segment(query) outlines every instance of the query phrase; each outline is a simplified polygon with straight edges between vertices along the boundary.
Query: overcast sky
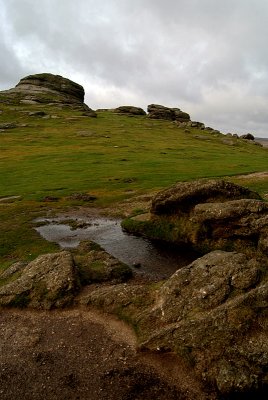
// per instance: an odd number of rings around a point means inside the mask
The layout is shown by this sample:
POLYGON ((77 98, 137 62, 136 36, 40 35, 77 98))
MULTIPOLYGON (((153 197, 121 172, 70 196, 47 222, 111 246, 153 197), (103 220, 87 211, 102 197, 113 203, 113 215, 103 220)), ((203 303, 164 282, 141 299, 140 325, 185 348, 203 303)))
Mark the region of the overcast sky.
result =
POLYGON ((84 86, 86 93, 85 102, 92 108, 107 108, 123 105, 134 105, 146 108, 148 104, 153 103, 180 108, 190 114, 192 120, 198 120, 223 132, 244 133, 250 132, 260 137, 268 137, 268 0, 75 0, 0 0, 0 90, 14 87, 22 77, 33 73, 49 72, 69 78, 84 86))

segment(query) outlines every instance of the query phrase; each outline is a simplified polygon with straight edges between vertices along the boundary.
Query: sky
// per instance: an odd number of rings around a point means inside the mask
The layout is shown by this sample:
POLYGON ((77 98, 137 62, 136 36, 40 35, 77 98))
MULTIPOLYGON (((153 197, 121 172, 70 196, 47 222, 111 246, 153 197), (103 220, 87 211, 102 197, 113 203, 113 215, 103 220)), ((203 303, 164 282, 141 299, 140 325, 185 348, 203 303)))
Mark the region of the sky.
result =
POLYGON ((21 78, 31 74, 46 72, 61 75, 83 85, 86 93, 85 102, 92 108, 111 108, 123 105, 133 105, 147 109, 147 105, 153 103, 179 108, 189 113, 193 121, 200 121, 225 133, 251 133, 259 137, 268 137, 268 0, 98 0, 0 0, 0 91, 16 86, 21 78))

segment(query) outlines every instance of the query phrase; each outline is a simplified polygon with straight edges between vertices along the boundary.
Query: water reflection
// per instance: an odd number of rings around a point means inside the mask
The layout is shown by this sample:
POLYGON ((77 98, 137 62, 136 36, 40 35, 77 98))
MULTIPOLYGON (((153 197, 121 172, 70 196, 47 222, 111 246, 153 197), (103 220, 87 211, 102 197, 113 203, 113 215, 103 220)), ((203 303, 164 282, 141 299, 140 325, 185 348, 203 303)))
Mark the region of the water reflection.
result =
POLYGON ((49 241, 58 243, 63 248, 76 248, 82 240, 92 240, 99 244, 108 252, 123 262, 131 266, 136 265, 140 265, 139 271, 160 278, 165 278, 170 276, 178 269, 190 263, 197 258, 196 254, 188 249, 180 249, 161 243, 148 240, 128 234, 121 229, 120 220, 101 217, 95 218, 76 218, 74 222, 63 218, 45 219, 38 219, 34 222, 45 222, 46 224, 35 228, 40 235, 49 241))

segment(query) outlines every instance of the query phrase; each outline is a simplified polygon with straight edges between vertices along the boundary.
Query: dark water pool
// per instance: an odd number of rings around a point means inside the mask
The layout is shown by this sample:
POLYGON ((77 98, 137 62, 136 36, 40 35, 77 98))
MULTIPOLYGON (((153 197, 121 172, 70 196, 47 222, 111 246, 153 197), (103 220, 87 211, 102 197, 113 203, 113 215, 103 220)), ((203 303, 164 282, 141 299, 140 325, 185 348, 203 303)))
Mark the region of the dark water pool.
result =
POLYGON ((82 240, 91 240, 99 244, 108 252, 123 262, 131 266, 140 265, 139 272, 159 278, 165 278, 170 276, 178 269, 190 263, 197 258, 196 254, 188 249, 179 249, 168 245, 150 241, 143 238, 128 234, 121 229, 120 220, 101 217, 90 217, 86 218, 77 218, 73 221, 67 221, 66 218, 38 219, 34 222, 41 222, 46 224, 35 228, 38 233, 44 238, 49 241, 58 243, 63 248, 76 248, 82 240))

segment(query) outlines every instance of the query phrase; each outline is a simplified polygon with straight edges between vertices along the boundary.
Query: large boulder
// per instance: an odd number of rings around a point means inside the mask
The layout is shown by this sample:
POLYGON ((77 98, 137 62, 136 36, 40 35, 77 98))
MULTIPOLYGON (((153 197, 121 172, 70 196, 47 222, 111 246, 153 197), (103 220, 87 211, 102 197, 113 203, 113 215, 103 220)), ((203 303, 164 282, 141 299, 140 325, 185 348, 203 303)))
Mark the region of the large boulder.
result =
POLYGON ((134 116, 141 115, 146 115, 146 113, 142 108, 133 106, 120 106, 114 109, 114 111, 115 113, 128 115, 132 116, 133 114, 134 116))
POLYGON ((268 305, 268 289, 267 274, 263 270, 263 265, 252 259, 248 259, 244 254, 215 251, 195 261, 190 265, 179 270, 159 289, 154 304, 138 317, 139 328, 142 333, 142 348, 157 351, 173 351, 187 360, 193 367, 198 375, 209 384, 215 386, 221 394, 227 396, 232 394, 266 390, 268 383, 268 339, 267 335, 268 321, 267 309, 268 305))
POLYGON ((79 286, 79 282, 76 270, 74 266, 72 255, 67 250, 56 253, 41 255, 22 269, 21 275, 14 280, 3 285, 0 289, 0 306, 14 306, 23 307, 27 306, 31 308, 44 309, 48 309, 66 306, 71 303, 79 286))
POLYGON ((207 180, 202 179, 188 182, 180 182, 158 193, 152 200, 151 212, 156 215, 167 214, 173 214, 179 212, 184 212, 188 213, 196 205, 201 203, 220 202, 229 200, 248 199, 262 199, 257 193, 248 189, 230 182, 222 180, 207 180))
POLYGON ((133 274, 131 268, 114 257, 105 251, 102 247, 95 243, 90 241, 82 241, 77 249, 72 250, 73 257, 78 270, 80 281, 82 285, 87 285, 92 283, 109 282, 117 283, 124 282, 131 278, 133 274))
POLYGON ((185 122, 190 121, 190 115, 182 111, 178 108, 170 108, 165 106, 154 104, 150 104, 152 105, 148 105, 147 109, 148 113, 148 117, 152 119, 161 119, 174 121, 185 122))
POLYGON ((229 182, 213 180, 206 181, 198 180, 199 181, 179 183, 157 194, 152 201, 151 214, 134 218, 123 222, 123 227, 131 232, 143 235, 152 239, 158 239, 182 245, 186 244, 203 254, 216 249, 241 251, 250 256, 256 256, 262 259, 267 259, 268 251, 268 203, 261 201, 260 196, 256 193, 247 189, 229 182))

